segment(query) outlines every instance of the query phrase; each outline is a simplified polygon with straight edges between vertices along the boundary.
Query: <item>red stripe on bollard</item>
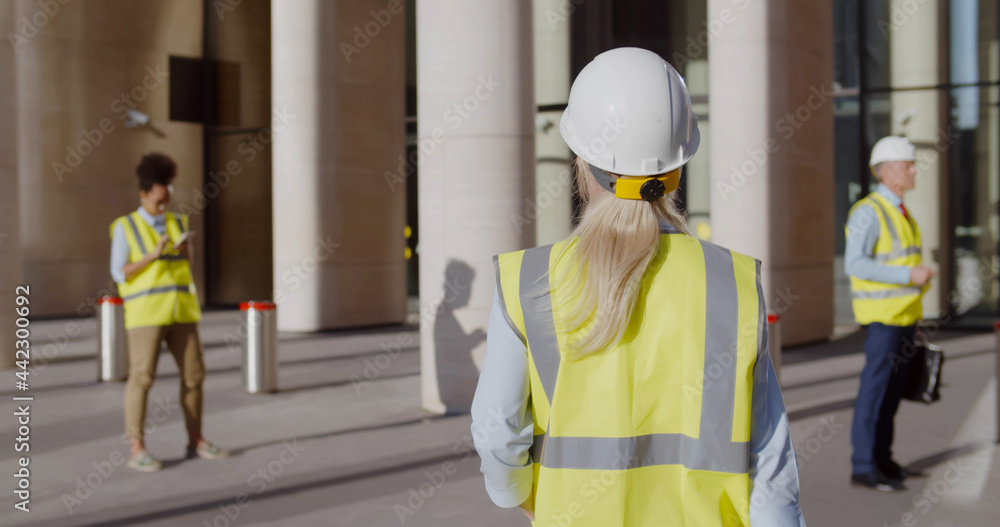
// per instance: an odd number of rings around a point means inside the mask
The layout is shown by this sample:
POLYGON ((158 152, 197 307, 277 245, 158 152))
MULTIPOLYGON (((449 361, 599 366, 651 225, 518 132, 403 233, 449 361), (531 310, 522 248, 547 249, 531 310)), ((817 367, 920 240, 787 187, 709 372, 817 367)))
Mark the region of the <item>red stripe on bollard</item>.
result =
MULTIPOLYGON (((995 330, 997 333, 997 338, 995 362, 995 377, 1000 383, 1000 321, 996 321, 994 325, 995 330)), ((1000 389, 998 389, 996 396, 996 418, 995 422, 997 433, 996 439, 997 443, 1000 443, 1000 389)))
POLYGON ((272 302, 268 301, 247 301, 240 304, 240 311, 246 311, 250 309, 261 310, 275 310, 277 305, 272 302))
POLYGON ((782 359, 781 328, 779 315, 770 311, 767 318, 769 327, 768 330, 769 335, 768 344, 768 352, 778 380, 779 384, 781 379, 782 359))
POLYGON ((119 297, 109 296, 103 296, 97 300, 97 303, 100 304, 108 303, 120 305, 123 304, 123 300, 119 297))

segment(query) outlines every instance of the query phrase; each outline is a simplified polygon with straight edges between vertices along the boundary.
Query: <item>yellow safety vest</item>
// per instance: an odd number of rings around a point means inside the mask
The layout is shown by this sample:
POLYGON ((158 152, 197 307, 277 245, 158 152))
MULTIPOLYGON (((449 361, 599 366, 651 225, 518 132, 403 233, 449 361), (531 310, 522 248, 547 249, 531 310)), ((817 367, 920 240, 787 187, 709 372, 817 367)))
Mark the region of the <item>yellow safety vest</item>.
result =
MULTIPOLYGON (((911 326, 922 318, 922 301, 923 288, 912 284, 889 284, 871 281, 851 276, 852 303, 856 321, 863 326, 875 322, 896 326, 911 326)), ((874 260, 880 264, 911 267, 920 265, 922 261, 921 252, 922 248, 920 231, 915 221, 907 219, 899 208, 895 206, 887 199, 876 192, 858 201, 851 209, 850 215, 859 207, 870 206, 874 211, 880 226, 878 240, 874 249, 874 260)), ((851 236, 850 227, 846 227, 846 238, 851 236)))
MULTIPOLYGON (((201 320, 201 312, 196 289, 187 259, 172 249, 172 242, 162 255, 136 276, 117 286, 124 303, 125 328, 169 325, 175 323, 195 323, 201 320)), ((154 249, 161 235, 136 212, 117 218, 111 225, 110 230, 113 238, 116 226, 121 224, 130 249, 130 262, 140 261, 149 251, 154 249)), ((173 243, 188 229, 188 217, 167 212, 165 218, 168 235, 173 243)))
POLYGON ((760 282, 760 261, 681 234, 661 234, 661 250, 645 274, 635 311, 622 344, 577 360, 563 354, 572 335, 555 316, 566 303, 566 292, 549 288, 577 269, 572 250, 579 238, 494 257, 500 297, 508 323, 527 345, 529 357, 530 398, 535 438, 529 454, 534 464, 535 525, 585 527, 648 526, 701 527, 749 525, 749 447, 753 368, 760 353, 766 353, 766 316, 760 282))

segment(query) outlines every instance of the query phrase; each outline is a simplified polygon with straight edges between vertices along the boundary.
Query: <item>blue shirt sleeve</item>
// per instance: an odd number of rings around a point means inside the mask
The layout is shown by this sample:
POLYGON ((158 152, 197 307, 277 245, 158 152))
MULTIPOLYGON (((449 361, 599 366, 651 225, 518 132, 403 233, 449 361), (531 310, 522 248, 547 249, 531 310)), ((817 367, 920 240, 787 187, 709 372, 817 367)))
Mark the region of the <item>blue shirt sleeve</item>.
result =
POLYGON ((495 293, 487 333, 487 353, 471 408, 473 441, 482 461, 480 468, 485 477, 486 490, 491 500, 500 507, 509 508, 518 506, 530 496, 533 483, 533 469, 528 453, 533 441, 533 420, 529 403, 530 392, 527 348, 507 322, 500 304, 498 293, 495 293))
POLYGON ((870 205, 858 206, 848 219, 844 261, 844 270, 847 275, 866 280, 883 283, 905 285, 910 283, 910 268, 906 266, 896 266, 877 263, 873 257, 875 246, 878 240, 880 225, 876 212, 870 205))
POLYGON ((122 267, 129 262, 129 256, 130 252, 127 239, 122 224, 118 223, 113 232, 110 261, 110 273, 112 278, 115 282, 120 284, 125 283, 126 279, 124 272, 122 271, 122 267))
POLYGON ((781 527, 806 527, 799 503, 799 482, 797 461, 792 443, 787 415, 773 365, 769 355, 765 349, 760 355, 754 368, 750 445, 750 476, 751 480, 750 521, 751 526, 781 527))

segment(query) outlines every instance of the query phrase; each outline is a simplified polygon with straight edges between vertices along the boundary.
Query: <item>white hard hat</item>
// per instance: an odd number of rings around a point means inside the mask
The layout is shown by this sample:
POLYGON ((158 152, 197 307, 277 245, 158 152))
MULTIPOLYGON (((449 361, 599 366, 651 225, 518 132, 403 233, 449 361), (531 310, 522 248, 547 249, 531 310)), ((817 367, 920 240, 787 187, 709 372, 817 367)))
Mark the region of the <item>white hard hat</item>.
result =
POLYGON ((603 170, 627 176, 649 176, 673 171, 688 162, 698 149, 700 136, 686 86, 680 74, 657 54, 640 48, 618 48, 600 54, 581 71, 571 87, 567 107, 560 122, 560 133, 571 150, 586 162, 603 170))
POLYGON ((876 142, 872 149, 869 166, 873 167, 880 163, 892 161, 915 161, 915 147, 907 138, 899 136, 887 136, 876 142))

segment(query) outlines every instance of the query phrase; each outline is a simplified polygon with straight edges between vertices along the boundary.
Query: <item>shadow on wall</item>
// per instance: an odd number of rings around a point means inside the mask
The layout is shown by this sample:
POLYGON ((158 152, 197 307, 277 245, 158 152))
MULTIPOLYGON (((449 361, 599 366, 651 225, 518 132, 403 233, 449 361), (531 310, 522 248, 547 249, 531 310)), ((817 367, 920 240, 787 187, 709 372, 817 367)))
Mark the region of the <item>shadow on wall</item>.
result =
POLYGON ((446 267, 443 288, 443 298, 438 307, 434 325, 434 335, 437 381, 440 397, 449 414, 469 412, 474 395, 479 373, 472 356, 472 350, 487 337, 482 328, 478 328, 466 334, 455 315, 455 311, 468 305, 471 293, 471 286, 475 276, 475 270, 465 262, 457 260, 451 260, 446 267))

